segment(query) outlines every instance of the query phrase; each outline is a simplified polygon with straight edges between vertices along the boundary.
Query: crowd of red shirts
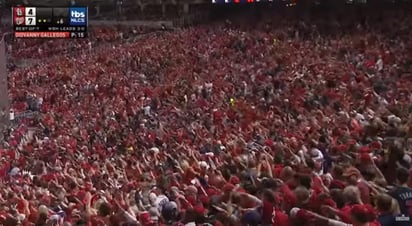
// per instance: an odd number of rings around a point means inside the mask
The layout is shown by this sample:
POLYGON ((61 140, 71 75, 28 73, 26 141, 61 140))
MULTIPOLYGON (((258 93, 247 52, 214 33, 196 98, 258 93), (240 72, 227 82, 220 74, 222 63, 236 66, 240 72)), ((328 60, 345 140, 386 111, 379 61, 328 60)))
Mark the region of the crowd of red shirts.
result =
POLYGON ((37 45, 39 41, 18 41, 9 47, 15 59, 30 58, 38 60, 33 66, 14 68, 8 77, 12 107, 16 112, 39 111, 40 116, 29 121, 40 130, 31 140, 21 143, 13 136, 1 152, 0 219, 2 225, 114 225, 281 225, 363 225, 410 225, 412 194, 409 177, 412 150, 411 77, 412 50, 411 17, 407 15, 399 22, 399 17, 377 22, 372 20, 365 23, 336 21, 326 28, 324 23, 281 20, 253 28, 240 28, 234 23, 216 24, 146 34, 125 36, 122 29, 95 28, 92 38, 84 41, 54 40, 37 45), (36 107, 29 107, 28 98, 37 103, 36 107), (28 48, 15 48, 23 44, 28 48))

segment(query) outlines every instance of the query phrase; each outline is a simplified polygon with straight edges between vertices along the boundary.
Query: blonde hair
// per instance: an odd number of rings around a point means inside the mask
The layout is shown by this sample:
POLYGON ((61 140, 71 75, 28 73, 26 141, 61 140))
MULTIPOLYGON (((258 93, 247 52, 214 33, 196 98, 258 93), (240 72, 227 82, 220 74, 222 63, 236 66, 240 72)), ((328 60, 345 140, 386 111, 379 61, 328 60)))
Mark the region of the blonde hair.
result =
POLYGON ((396 215, 401 213, 399 204, 397 200, 393 198, 392 198, 391 202, 392 200, 391 210, 392 214, 396 215))
POLYGON ((41 214, 46 214, 46 216, 49 212, 49 209, 44 205, 40 205, 38 209, 38 213, 41 214))
POLYGON ((399 214, 400 212, 399 204, 398 204, 397 200, 393 198, 390 195, 382 193, 376 196, 376 205, 380 211, 389 212, 392 214, 399 214))
POLYGON ((182 169, 184 170, 188 169, 190 165, 189 164, 186 160, 182 160, 181 164, 180 164, 182 169))
POLYGON ((309 202, 310 196, 310 192, 307 188, 302 186, 298 186, 294 191, 294 193, 299 202, 306 203, 308 200, 309 202))

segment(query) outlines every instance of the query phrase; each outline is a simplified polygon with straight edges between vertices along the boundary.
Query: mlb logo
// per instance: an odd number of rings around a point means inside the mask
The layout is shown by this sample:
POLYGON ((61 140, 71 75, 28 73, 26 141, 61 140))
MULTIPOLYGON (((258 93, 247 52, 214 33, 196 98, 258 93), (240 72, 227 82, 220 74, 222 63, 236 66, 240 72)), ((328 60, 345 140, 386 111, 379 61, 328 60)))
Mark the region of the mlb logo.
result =
POLYGON ((25 18, 23 17, 15 17, 14 20, 14 25, 17 26, 24 26, 25 24, 25 18))
POLYGON ((25 15, 25 8, 23 7, 13 7, 13 13, 14 17, 21 17, 25 15))
POLYGON ((85 8, 81 8, 78 7, 74 8, 70 8, 69 13, 69 17, 70 19, 69 24, 72 26, 83 26, 87 25, 87 9, 85 8))

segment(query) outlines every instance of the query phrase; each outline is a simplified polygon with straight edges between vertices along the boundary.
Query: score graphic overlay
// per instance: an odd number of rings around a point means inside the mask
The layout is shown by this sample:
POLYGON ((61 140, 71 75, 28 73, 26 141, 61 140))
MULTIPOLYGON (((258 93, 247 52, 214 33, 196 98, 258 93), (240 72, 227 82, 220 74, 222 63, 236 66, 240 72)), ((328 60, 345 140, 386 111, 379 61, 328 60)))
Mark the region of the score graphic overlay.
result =
POLYGON ((12 10, 13 14, 12 15, 15 37, 20 38, 87 38, 88 14, 87 7, 74 7, 62 8, 40 7, 13 7, 12 10))

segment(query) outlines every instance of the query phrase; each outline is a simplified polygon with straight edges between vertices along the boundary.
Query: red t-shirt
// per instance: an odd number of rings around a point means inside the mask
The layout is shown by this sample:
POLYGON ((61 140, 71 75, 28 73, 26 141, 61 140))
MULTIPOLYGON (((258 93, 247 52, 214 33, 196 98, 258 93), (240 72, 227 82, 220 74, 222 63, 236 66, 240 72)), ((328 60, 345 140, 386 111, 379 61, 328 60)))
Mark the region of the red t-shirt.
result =
POLYGON ((351 212, 352 206, 353 205, 345 205, 343 208, 342 207, 338 213, 339 216, 342 221, 346 223, 351 223, 350 210, 351 212))
POLYGON ((263 201, 262 210, 262 224, 265 225, 272 223, 273 218, 274 208, 273 204, 265 200, 263 201))
POLYGON ((108 225, 109 222, 108 221, 106 218, 99 216, 91 216, 89 221, 88 222, 88 226, 101 226, 108 225))
POLYGON ((289 226, 289 216, 283 212, 279 210, 275 210, 274 217, 272 220, 273 226, 289 226))
POLYGON ((361 199, 364 204, 369 204, 371 203, 370 198, 370 189, 366 183, 362 181, 360 181, 357 186, 359 189, 361 195, 361 199))
POLYGON ((0 170, 0 177, 4 177, 6 176, 8 171, 10 167, 10 163, 9 162, 5 162, 7 163, 4 163, 0 170))
POLYGON ((194 172, 193 173, 193 169, 189 169, 187 170, 186 171, 184 175, 183 182, 183 183, 188 184, 192 183, 191 182, 191 179, 192 181, 195 177, 196 176, 194 172))

